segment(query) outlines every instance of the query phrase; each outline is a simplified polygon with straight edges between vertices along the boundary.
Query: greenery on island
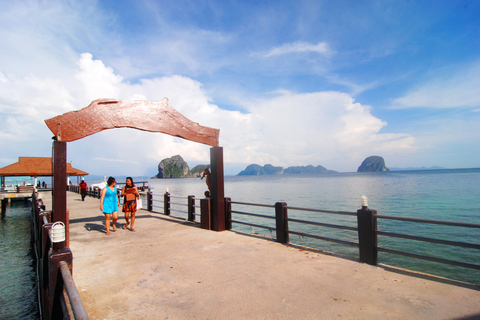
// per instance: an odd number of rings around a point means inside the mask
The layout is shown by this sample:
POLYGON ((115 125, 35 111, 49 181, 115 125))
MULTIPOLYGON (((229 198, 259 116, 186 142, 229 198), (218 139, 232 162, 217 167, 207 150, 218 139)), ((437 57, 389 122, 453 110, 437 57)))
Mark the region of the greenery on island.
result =
MULTIPOLYGON (((261 166, 257 164, 250 164, 242 171, 237 176, 260 175, 281 175, 285 174, 290 175, 316 175, 321 174, 336 173, 336 171, 326 169, 326 168, 320 165, 316 166, 311 165, 303 166, 292 166, 284 169, 282 166, 275 166, 268 164, 261 166)), ((197 177, 201 176, 205 169, 209 168, 209 165, 198 165, 190 170, 187 164, 179 154, 172 157, 164 159, 158 164, 158 174, 154 178, 174 178, 197 177)), ((370 156, 365 159, 357 171, 362 172, 389 171, 389 169, 385 166, 385 162, 383 158, 379 156, 370 156)))
POLYGON ((188 166, 188 165, 180 155, 176 155, 172 157, 164 159, 159 163, 158 168, 158 174, 154 178, 176 178, 195 177, 199 177, 206 168, 209 168, 209 165, 199 165, 195 166, 191 171, 188 166))
POLYGON ((311 165, 305 166, 292 166, 285 169, 279 166, 273 166, 270 164, 266 164, 265 166, 261 166, 257 164, 252 164, 248 166, 242 171, 237 175, 241 176, 250 175, 270 175, 293 174, 301 174, 310 175, 319 174, 334 173, 337 171, 328 170, 324 167, 320 165, 316 167, 311 165))

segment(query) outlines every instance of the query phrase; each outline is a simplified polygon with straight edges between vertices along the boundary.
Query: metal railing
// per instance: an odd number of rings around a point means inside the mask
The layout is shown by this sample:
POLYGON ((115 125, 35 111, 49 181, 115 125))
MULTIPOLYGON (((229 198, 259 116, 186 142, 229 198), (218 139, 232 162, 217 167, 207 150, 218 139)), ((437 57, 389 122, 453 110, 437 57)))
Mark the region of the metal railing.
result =
POLYGON ((38 197, 38 193, 34 192, 32 196, 32 230, 32 239, 35 256, 36 266, 36 280, 40 314, 42 319, 88 319, 88 317, 71 275, 73 255, 70 249, 64 246, 59 250, 54 242, 50 231, 53 225, 51 222, 51 211, 46 211, 42 199, 38 197), (60 271, 61 277, 57 276, 60 271))
MULTIPOLYGON (((480 270, 480 264, 452 260, 387 248, 384 244, 383 237, 404 239, 474 250, 480 250, 480 244, 446 240, 403 234, 398 232, 379 230, 377 226, 377 220, 397 220, 419 224, 423 223, 478 229, 480 224, 446 221, 378 215, 376 211, 364 206, 356 212, 325 210, 290 206, 283 202, 278 202, 273 205, 233 201, 229 198, 225 198, 225 216, 227 230, 238 230, 233 227, 234 224, 267 230, 275 234, 274 239, 281 243, 291 243, 290 235, 324 241, 358 248, 358 261, 374 265, 378 265, 378 252, 407 257, 476 270, 480 270), (302 218, 308 212, 331 216, 342 216, 346 219, 355 218, 347 223, 334 223, 302 218), (335 233, 338 237, 327 236, 318 232, 304 232, 301 226, 308 226, 316 228, 324 228, 346 232, 335 233), (262 212, 252 212, 253 208, 261 208, 262 212), (248 221, 248 217, 255 219, 256 221, 248 221), (378 244, 379 236, 382 241, 378 244), (347 235, 347 239, 340 237, 347 235), (241 210, 236 207, 241 205, 241 210), (292 225, 298 227, 292 229, 292 225), (242 208, 251 208, 246 210, 242 208), (238 217, 247 217, 243 219, 238 217)), ((211 215, 210 198, 200 199, 200 205, 196 205, 195 196, 173 196, 168 193, 162 194, 153 194, 150 190, 147 194, 147 210, 171 216, 173 212, 175 217, 184 218, 183 214, 187 214, 187 221, 196 221, 195 217, 200 216, 200 223, 202 228, 211 229, 211 215), (197 209, 201 209, 199 215, 197 209), (159 208, 163 207, 163 211, 159 208)))
MULTIPOLYGON (((411 240, 452 246, 457 247, 480 250, 480 244, 476 244, 457 241, 453 241, 438 239, 422 237, 390 232, 375 230, 376 236, 380 235, 381 236, 406 239, 411 240)), ((390 249, 383 247, 377 246, 377 250, 381 252, 389 253, 419 259, 445 264, 477 270, 480 270, 480 264, 475 264, 467 263, 446 259, 423 255, 415 254, 407 252, 390 249)), ((383 215, 376 215, 375 219, 395 220, 407 222, 442 225, 453 227, 459 227, 480 229, 480 224, 467 223, 425 219, 403 217, 399 217, 383 215)))
MULTIPOLYGON (((378 237, 385 237, 398 238, 475 250, 480 250, 480 244, 455 241, 403 234, 402 233, 378 230, 377 225, 377 220, 398 220, 417 224, 424 223, 448 226, 478 229, 480 224, 435 220, 377 215, 376 211, 364 207, 356 212, 324 210, 287 206, 286 203, 277 203, 273 205, 269 205, 254 203, 236 202, 226 199, 226 209, 227 219, 232 223, 276 231, 276 240, 283 243, 290 243, 289 235, 295 235, 359 248, 359 261, 374 265, 378 265, 378 253, 380 252, 429 261, 437 263, 476 270, 480 270, 480 264, 471 263, 436 257, 425 254, 419 254, 387 248, 383 242, 378 245, 378 237), (348 216, 356 218, 356 226, 342 225, 289 217, 287 212, 298 211, 348 216), (289 223, 334 229, 338 229, 356 233, 358 242, 310 233, 291 230, 289 223), (275 216, 232 209, 232 205, 269 208, 275 208, 275 216), (276 223, 275 227, 257 223, 242 221, 231 217, 232 214, 250 217, 268 222, 274 219, 276 223)), ((228 228, 232 229, 231 223, 228 228)))

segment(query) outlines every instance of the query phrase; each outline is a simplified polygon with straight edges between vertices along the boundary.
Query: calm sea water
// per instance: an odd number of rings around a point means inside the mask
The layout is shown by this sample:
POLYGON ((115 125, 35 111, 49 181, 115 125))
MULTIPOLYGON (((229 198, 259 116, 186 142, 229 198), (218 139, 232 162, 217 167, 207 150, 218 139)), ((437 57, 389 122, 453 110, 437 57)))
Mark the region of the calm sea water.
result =
POLYGON ((30 226, 31 222, 31 206, 26 202, 14 202, 7 206, 6 216, 0 220, 0 319, 39 319, 36 296, 35 281, 35 273, 33 256, 31 248, 30 226))
MULTIPOLYGON (((409 217, 475 223, 480 225, 480 169, 459 169, 457 170, 440 170, 366 173, 346 173, 312 176, 287 175, 271 176, 243 176, 225 177, 225 195, 234 201, 273 205, 277 202, 286 202, 288 206, 339 211, 355 212, 361 208, 361 195, 368 197, 368 206, 380 215, 409 217)), ((379 219, 378 230, 425 237, 480 244, 480 229, 414 223, 379 219)), ((378 243, 380 247, 480 265, 480 250, 459 248, 450 246, 379 236, 378 243)), ((480 271, 379 252, 379 262, 385 264, 428 273, 480 285, 480 271)), ((204 180, 196 179, 162 179, 149 181, 155 193, 164 193, 167 187, 171 195, 183 196, 194 195, 201 199, 206 188, 204 180)), ((358 259, 358 248, 335 243, 291 235, 290 242, 328 251, 358 259)), ((289 223, 289 230, 354 242, 358 242, 357 234, 351 231, 289 223)), ((356 217, 288 210, 289 217, 305 220, 356 227, 356 217)), ((234 204, 232 210, 263 214, 273 216, 275 210, 271 208, 244 206, 234 204)), ((242 215, 234 214, 232 218, 275 228, 274 220, 254 218, 242 215)), ((269 230, 234 224, 234 229, 275 237, 269 230)), ((175 212, 171 215, 183 217, 181 213, 175 212)), ((186 211, 186 207, 178 207, 177 210, 186 211)), ((163 206, 155 209, 163 213, 163 206)))
MULTIPOLYGON (((233 201, 273 205, 277 202, 286 202, 289 207, 296 207, 353 212, 361 208, 361 195, 368 197, 369 208, 377 210, 378 214, 475 223, 480 225, 480 169, 460 170, 411 171, 403 172, 347 173, 312 176, 285 175, 279 176, 243 176, 225 177, 225 195, 233 201)), ((34 269, 30 245, 30 206, 21 202, 15 202, 7 208, 7 213, 0 223, 0 319, 38 319, 34 284, 34 269)), ((480 229, 473 229, 385 220, 380 219, 378 223, 379 230, 440 239, 480 244, 480 229)), ((460 248, 378 236, 378 246, 387 248, 480 265, 480 250, 460 248)), ((480 271, 398 256, 379 252, 379 262, 385 264, 428 273, 480 285, 480 271)), ((148 180, 155 194, 163 194, 167 188, 172 196, 194 195, 201 199, 206 189, 205 180, 193 179, 170 179, 148 180)), ((291 235, 290 242, 358 259, 358 248, 334 243, 291 235)), ((288 210, 289 217, 340 225, 356 226, 356 217, 288 210)), ((290 230, 323 236, 336 239, 357 242, 357 236, 355 232, 289 223, 290 230)), ((274 216, 273 208, 234 205, 233 210, 274 216)), ((268 226, 274 228, 274 220, 260 219, 234 214, 232 219, 268 226)), ((234 224, 233 229, 275 237, 269 230, 234 224)), ((186 218, 186 213, 172 212, 173 216, 186 218)), ((163 213, 163 203, 155 203, 160 206, 153 209, 163 213)), ((186 211, 185 206, 177 206, 178 211, 186 211)), ((183 202, 180 198, 172 202, 183 202)))

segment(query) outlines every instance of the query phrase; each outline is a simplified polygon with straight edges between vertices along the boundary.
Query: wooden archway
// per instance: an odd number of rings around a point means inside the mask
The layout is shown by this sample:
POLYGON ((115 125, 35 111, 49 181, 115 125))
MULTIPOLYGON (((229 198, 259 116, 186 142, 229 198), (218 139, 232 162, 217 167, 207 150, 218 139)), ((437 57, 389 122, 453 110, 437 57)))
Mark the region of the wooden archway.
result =
POLYGON ((108 129, 127 127, 150 132, 157 132, 167 134, 188 140, 212 146, 210 151, 211 173, 212 229, 218 231, 225 231, 224 185, 223 162, 223 148, 219 147, 219 129, 202 126, 188 119, 171 107, 168 99, 164 98, 159 102, 135 100, 124 101, 111 99, 104 99, 94 100, 89 106, 77 111, 73 111, 45 120, 45 122, 54 135, 54 175, 52 221, 62 221, 68 227, 66 195, 66 142, 71 142, 108 129))

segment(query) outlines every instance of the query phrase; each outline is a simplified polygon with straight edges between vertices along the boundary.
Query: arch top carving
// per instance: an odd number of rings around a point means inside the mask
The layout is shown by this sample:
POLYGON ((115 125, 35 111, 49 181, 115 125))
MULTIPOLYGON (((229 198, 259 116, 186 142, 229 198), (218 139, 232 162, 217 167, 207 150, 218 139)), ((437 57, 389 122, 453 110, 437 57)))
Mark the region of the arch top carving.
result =
POLYGON ((188 140, 208 145, 215 147, 219 147, 219 129, 202 126, 188 119, 171 107, 168 99, 165 98, 158 102, 138 100, 130 100, 100 99, 92 101, 89 106, 77 111, 73 111, 45 120, 48 127, 59 141, 72 142, 107 129, 120 128, 124 127, 137 129, 150 132, 157 132, 167 134, 188 140))

